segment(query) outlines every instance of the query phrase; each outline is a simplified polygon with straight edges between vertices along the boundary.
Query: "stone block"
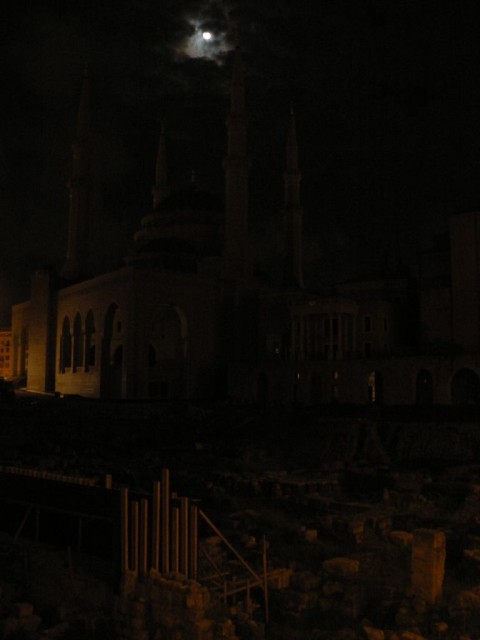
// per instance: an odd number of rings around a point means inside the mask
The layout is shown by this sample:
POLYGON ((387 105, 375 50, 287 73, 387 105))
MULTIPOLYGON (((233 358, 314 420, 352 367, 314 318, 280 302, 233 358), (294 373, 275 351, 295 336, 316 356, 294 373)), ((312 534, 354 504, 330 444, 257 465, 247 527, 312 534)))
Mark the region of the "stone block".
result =
POLYGON ((29 617, 33 615, 34 609, 33 604, 25 602, 17 602, 13 604, 14 610, 14 616, 18 618, 24 618, 29 617))
POLYGON ((308 542, 312 542, 316 541, 318 537, 318 533, 317 529, 313 529, 307 528, 304 533, 305 540, 308 542))
POLYGON ((324 596, 328 598, 333 597, 338 597, 343 594, 343 588, 341 584, 337 581, 327 581, 322 587, 322 591, 324 596))
POLYGON ((419 529, 414 531, 413 535, 412 552, 412 593, 422 598, 429 604, 435 604, 441 596, 444 576, 446 549, 446 543, 444 531, 425 529, 419 529))
POLYGON ((398 530, 394 530, 389 532, 388 537, 389 540, 396 545, 404 549, 411 548, 413 540, 413 534, 409 532, 405 531, 398 530))
POLYGON ((363 633, 364 633, 367 640, 385 640, 385 632, 381 629, 376 628, 366 625, 362 627, 363 633))
POLYGON ((298 611, 302 611, 313 608, 317 605, 319 596, 317 591, 300 592, 300 591, 289 590, 283 593, 284 597, 282 599, 286 609, 298 611))
POLYGON ((34 614, 27 617, 23 617, 18 620, 18 627, 28 633, 33 633, 37 631, 42 624, 42 620, 40 616, 34 614))
POLYGON ((149 607, 147 601, 133 600, 129 604, 129 613, 131 617, 145 617, 149 607))
POLYGON ((232 640, 236 637, 234 623, 228 619, 221 621, 215 623, 214 634, 215 640, 232 640))
POLYGON ((424 636, 423 636, 418 633, 408 630, 407 631, 403 631, 400 636, 400 640, 426 640, 424 636))
POLYGON ((269 575, 268 583, 270 588, 277 589, 284 589, 289 587, 291 583, 291 579, 294 572, 290 569, 283 568, 275 571, 274 573, 269 575))
POLYGON ((67 623, 63 622, 48 629, 43 631, 42 636, 53 639, 60 638, 64 637, 68 632, 71 626, 67 623))
POLYGON ((138 617, 131 617, 128 624, 130 628, 136 632, 141 630, 145 628, 145 619, 142 615, 138 617))
POLYGON ((359 561, 354 559, 343 557, 336 557, 323 561, 323 570, 330 575, 349 577, 357 575, 359 573, 360 565, 359 561))
POLYGON ((291 577, 290 583, 292 588, 297 589, 304 592, 311 591, 319 588, 320 578, 316 575, 310 571, 295 572, 291 577))
POLYGON ((2 638, 7 638, 11 634, 12 634, 18 630, 18 618, 9 617, 0 621, 0 630, 2 638))
POLYGON ((214 624, 212 620, 206 619, 202 619, 194 622, 191 628, 191 634, 192 640, 213 640, 214 636, 214 624))
POLYGON ((332 611, 333 607, 333 603, 331 599, 320 597, 318 600, 317 605, 319 609, 322 613, 328 613, 332 611))

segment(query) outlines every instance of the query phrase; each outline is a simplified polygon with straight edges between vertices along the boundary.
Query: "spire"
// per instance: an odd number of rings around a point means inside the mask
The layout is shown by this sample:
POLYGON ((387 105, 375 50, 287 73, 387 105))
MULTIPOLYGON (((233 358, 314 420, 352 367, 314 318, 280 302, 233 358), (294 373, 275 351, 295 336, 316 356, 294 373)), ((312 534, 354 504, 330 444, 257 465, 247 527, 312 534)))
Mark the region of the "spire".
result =
POLYGON ((90 112, 89 79, 88 70, 85 68, 79 108, 77 118, 76 135, 72 147, 72 175, 69 185, 69 221, 67 251, 66 259, 61 272, 62 276, 71 279, 76 279, 87 274, 87 261, 89 226, 89 152, 90 112))
POLYGON ((303 252, 302 248, 303 224, 303 211, 300 200, 300 191, 301 175, 298 164, 298 149, 295 120, 293 109, 291 109, 287 132, 286 155, 286 168, 284 174, 284 207, 285 229, 285 249, 284 282, 286 286, 294 285, 303 289, 303 252))
POLYGON ((246 136, 247 124, 245 112, 244 81, 244 70, 239 48, 237 47, 234 55, 230 96, 230 110, 227 120, 228 150, 224 165, 225 171, 225 262, 226 274, 228 278, 245 277, 248 273, 247 235, 248 201, 248 159, 246 153, 246 136))
POLYGON ((160 202, 168 195, 169 188, 168 190, 166 163, 166 155, 165 132, 164 124, 162 125, 157 154, 155 172, 155 183, 152 190, 153 202, 153 208, 155 209, 160 202))

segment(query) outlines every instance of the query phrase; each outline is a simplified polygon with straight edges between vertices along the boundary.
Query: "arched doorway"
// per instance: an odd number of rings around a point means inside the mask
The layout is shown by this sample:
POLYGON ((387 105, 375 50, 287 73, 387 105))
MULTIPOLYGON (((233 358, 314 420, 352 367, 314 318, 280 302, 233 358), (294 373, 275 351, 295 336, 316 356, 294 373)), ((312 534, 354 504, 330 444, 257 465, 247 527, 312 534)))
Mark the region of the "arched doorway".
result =
POLYGON ((371 371, 368 377, 368 401, 373 404, 383 404, 383 377, 381 373, 377 371, 371 371))
POLYGON ((480 400, 480 381, 478 376, 473 370, 466 368, 462 368, 456 372, 452 379, 451 392, 452 400, 452 404, 460 406, 463 406, 479 404, 480 400))
POLYGON ((85 368, 85 372, 96 366, 96 354, 95 331, 95 323, 92 310, 89 310, 86 317, 85 324, 85 352, 84 356, 85 368))
POLYGON ((124 359, 123 355, 123 341, 124 329, 118 305, 114 303, 111 303, 105 315, 104 326, 104 333, 102 345, 102 365, 101 396, 108 398, 122 398, 123 363, 124 359))
POLYGON ((423 369, 417 373, 416 382, 416 403, 419 405, 429 405, 433 404, 433 378, 431 372, 427 370, 423 369))
POLYGON ((147 392, 149 397, 162 399, 181 398, 185 396, 185 362, 187 355, 187 321, 184 313, 175 306, 165 304, 156 309, 154 314, 149 321, 150 327, 148 338, 147 356, 146 360, 147 368, 147 392))

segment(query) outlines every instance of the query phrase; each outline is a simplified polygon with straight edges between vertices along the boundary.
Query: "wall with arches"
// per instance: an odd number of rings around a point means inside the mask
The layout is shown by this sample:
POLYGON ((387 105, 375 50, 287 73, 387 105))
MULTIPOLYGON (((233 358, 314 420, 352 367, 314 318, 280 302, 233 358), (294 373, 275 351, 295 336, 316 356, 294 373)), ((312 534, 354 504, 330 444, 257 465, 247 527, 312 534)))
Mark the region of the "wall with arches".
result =
POLYGON ((412 357, 342 361, 331 363, 264 363, 251 369, 234 365, 230 373, 230 393, 234 399, 244 402, 261 402, 266 405, 287 405, 296 404, 307 406, 333 403, 359 405, 373 404, 384 405, 450 405, 463 406, 480 405, 480 357, 465 356, 453 358, 432 357, 428 358, 412 357))
POLYGON ((124 269, 109 275, 97 278, 60 290, 57 295, 57 333, 55 363, 55 391, 64 394, 77 394, 89 397, 123 397, 125 380, 123 362, 123 344, 127 331, 127 320, 130 309, 130 298, 128 294, 128 274, 124 269))

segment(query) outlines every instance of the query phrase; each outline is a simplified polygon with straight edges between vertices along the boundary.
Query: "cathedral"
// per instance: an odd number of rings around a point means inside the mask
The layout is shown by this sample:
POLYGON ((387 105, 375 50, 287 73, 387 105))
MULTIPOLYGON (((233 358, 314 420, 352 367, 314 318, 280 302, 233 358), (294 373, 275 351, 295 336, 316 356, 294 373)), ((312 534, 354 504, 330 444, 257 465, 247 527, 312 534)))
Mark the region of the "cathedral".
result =
POLYGON ((165 132, 160 133, 151 213, 142 218, 130 252, 121 268, 92 278, 89 272, 90 187, 89 180, 89 80, 84 78, 73 151, 66 258, 61 271, 39 270, 33 275, 30 299, 12 308, 12 376, 25 377, 27 390, 43 393, 74 394, 92 398, 141 399, 203 399, 226 398, 245 403, 311 405, 329 403, 410 405, 414 404, 478 404, 480 400, 480 265, 480 212, 453 216, 447 240, 423 255, 420 277, 415 280, 403 269, 389 269, 338 285, 320 295, 304 286, 302 249, 303 217, 300 194, 301 177, 294 114, 290 114, 286 139, 283 210, 278 214, 283 240, 283 273, 280 286, 268 285, 254 277, 248 235, 248 160, 243 65, 238 49, 234 56, 227 127, 224 202, 197 188, 173 191, 167 181, 165 132))

